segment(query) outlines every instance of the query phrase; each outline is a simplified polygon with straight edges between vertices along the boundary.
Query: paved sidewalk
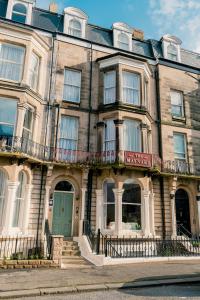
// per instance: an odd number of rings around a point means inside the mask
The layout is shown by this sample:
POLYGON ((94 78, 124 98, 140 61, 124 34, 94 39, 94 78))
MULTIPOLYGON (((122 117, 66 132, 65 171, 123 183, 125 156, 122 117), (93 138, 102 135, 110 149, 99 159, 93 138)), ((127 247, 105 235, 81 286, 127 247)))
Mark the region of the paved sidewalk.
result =
POLYGON ((24 293, 27 297, 27 294, 33 295, 44 294, 49 292, 53 293, 64 292, 71 292, 95 289, 100 289, 115 288, 127 286, 140 286, 172 283, 190 281, 200 281, 200 260, 187 261, 145 263, 127 265, 96 267, 64 270, 54 269, 39 269, 23 270, 19 271, 11 270, 0 271, 0 300, 4 296, 13 294, 13 298, 16 298, 24 293))

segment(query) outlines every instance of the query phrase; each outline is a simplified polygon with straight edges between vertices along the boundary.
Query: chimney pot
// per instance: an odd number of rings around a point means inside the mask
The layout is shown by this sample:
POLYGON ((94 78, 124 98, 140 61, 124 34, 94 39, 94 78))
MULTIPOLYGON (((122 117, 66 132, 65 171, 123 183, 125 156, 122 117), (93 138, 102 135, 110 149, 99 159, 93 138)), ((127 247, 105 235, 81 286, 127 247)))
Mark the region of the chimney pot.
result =
POLYGON ((144 32, 142 30, 138 29, 134 29, 133 32, 133 38, 141 40, 144 40, 144 32))
POLYGON ((55 13, 59 12, 58 11, 58 6, 55 2, 51 2, 49 6, 49 11, 55 13))

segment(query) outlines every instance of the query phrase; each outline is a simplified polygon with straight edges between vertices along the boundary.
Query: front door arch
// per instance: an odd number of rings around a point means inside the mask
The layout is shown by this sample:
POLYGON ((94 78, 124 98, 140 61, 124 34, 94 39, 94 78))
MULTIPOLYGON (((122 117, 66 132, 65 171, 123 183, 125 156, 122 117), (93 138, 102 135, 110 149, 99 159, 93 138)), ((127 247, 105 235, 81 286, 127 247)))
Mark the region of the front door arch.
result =
POLYGON ((52 229, 52 233, 55 235, 62 235, 65 237, 71 237, 72 235, 72 225, 73 207, 74 189, 71 183, 67 181, 60 181, 56 186, 54 192, 53 199, 53 212, 52 229))
POLYGON ((175 196, 176 212, 176 219, 177 229, 180 225, 180 229, 184 234, 188 235, 188 233, 191 233, 190 213, 189 197, 187 192, 183 189, 178 189, 176 192, 175 196))

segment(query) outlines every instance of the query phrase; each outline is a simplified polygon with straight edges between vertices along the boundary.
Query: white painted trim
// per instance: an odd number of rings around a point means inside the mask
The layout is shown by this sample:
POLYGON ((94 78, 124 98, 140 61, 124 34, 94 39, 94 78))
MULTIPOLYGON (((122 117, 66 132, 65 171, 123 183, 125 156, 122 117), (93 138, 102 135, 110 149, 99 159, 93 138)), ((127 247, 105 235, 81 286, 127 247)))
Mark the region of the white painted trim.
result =
POLYGON ((119 55, 118 56, 109 58, 105 58, 105 59, 99 62, 100 68, 100 69, 109 67, 117 64, 121 64, 127 66, 136 68, 141 69, 143 70, 148 78, 152 75, 152 73, 148 66, 145 62, 142 62, 135 59, 137 58, 126 58, 119 55))

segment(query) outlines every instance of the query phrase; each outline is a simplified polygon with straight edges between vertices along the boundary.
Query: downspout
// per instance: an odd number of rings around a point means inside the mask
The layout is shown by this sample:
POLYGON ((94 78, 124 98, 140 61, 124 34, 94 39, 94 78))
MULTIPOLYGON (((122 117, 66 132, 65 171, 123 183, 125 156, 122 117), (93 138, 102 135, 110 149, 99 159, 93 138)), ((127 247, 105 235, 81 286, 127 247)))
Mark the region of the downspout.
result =
MULTIPOLYGON (((92 82, 93 66, 93 45, 91 42, 90 53, 90 74, 89 93, 89 106, 88 123, 88 127, 87 146, 87 151, 89 154, 90 150, 90 131, 91 121, 92 103, 92 86, 93 80, 92 82)), ((87 190, 87 220, 91 225, 91 213, 92 195, 92 190, 93 174, 93 170, 91 169, 90 168, 88 173, 87 190)))
MULTIPOLYGON (((158 121, 157 120, 158 128, 158 137, 159 151, 159 155, 162 161, 163 161, 163 144, 162 135, 161 116, 160 95, 160 83, 159 70, 159 66, 157 63, 156 68, 155 74, 156 84, 156 98, 158 121)), ((166 237, 166 229, 165 210, 164 189, 164 180, 162 174, 160 177, 160 194, 161 206, 162 224, 162 231, 163 239, 167 238, 166 237)))

